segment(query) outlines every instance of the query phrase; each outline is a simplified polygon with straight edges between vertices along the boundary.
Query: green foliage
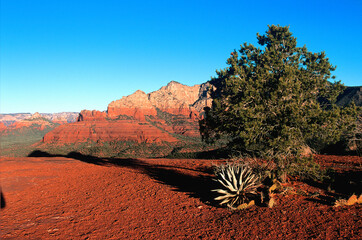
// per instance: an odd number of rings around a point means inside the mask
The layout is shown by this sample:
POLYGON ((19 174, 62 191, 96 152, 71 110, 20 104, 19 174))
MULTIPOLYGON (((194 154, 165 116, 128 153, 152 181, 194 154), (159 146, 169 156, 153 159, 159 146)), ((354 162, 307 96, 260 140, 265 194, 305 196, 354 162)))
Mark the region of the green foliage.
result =
POLYGON ((34 148, 32 145, 42 140, 45 134, 49 132, 60 124, 53 123, 49 126, 47 126, 41 130, 41 125, 33 123, 31 126, 22 128, 12 129, 8 129, 0 134, 0 156, 7 156, 16 157, 25 156, 34 148))
POLYGON ((362 109, 359 113, 359 115, 355 123, 356 127, 353 131, 348 132, 347 134, 343 136, 342 140, 344 144, 345 149, 349 150, 350 152, 354 153, 359 156, 361 156, 362 154, 362 109))
POLYGON ((165 121, 167 125, 174 126, 184 125, 188 125, 190 124, 187 120, 187 118, 183 115, 177 115, 162 111, 160 109, 156 108, 157 112, 157 117, 164 120, 165 121))
POLYGON ((272 183, 275 180, 285 182, 287 176, 303 181, 308 181, 323 182, 329 179, 329 174, 326 169, 322 169, 320 165, 314 160, 313 156, 300 157, 280 158, 270 158, 272 157, 261 159, 243 157, 242 155, 232 157, 232 162, 241 162, 247 165, 252 168, 254 173, 259 177, 260 181, 267 185, 272 183))
POLYGON ((115 118, 112 118, 106 117, 106 120, 112 122, 120 120, 133 120, 135 119, 131 116, 125 115, 120 115, 115 118))
POLYGON ((43 117, 39 117, 37 118, 23 119, 22 121, 28 122, 43 121, 47 122, 51 124, 55 124, 55 123, 48 119, 43 117))
POLYGON ((281 176, 278 173, 284 173, 284 172, 291 176, 298 178, 299 180, 306 181, 316 181, 321 182, 325 181, 328 177, 326 171, 326 170, 321 169, 320 165, 316 162, 315 161, 312 156, 308 157, 299 157, 292 159, 289 160, 287 164, 284 164, 285 168, 286 169, 283 169, 277 168, 277 171, 276 171, 278 176, 281 176))
POLYGON ((176 115, 165 112, 160 110, 161 109, 156 108, 157 111, 157 119, 152 116, 146 116, 146 121, 152 125, 156 127, 162 131, 167 133, 183 142, 187 142, 193 144, 197 144, 201 142, 201 139, 198 137, 193 137, 181 134, 178 134, 171 131, 168 131, 162 123, 158 121, 158 118, 164 120, 165 124, 174 128, 179 126, 184 127, 190 130, 195 130, 193 131, 198 132, 197 125, 192 122, 190 122, 188 118, 186 116, 182 115, 176 115))
POLYGON ((265 35, 257 35, 258 42, 263 48, 257 48, 250 44, 244 43, 238 53, 236 49, 227 60, 228 68, 216 71, 217 76, 211 79, 211 96, 213 100, 212 107, 206 109, 206 119, 200 122, 200 130, 204 139, 216 139, 223 135, 231 138, 229 146, 233 149, 245 152, 254 156, 274 156, 281 158, 300 155, 305 146, 319 149, 328 144, 338 141, 342 135, 354 128, 353 122, 357 115, 357 108, 353 105, 344 108, 336 107, 335 102, 337 97, 344 87, 340 82, 331 82, 327 80, 336 78, 330 74, 336 68, 330 64, 325 52, 317 53, 309 52, 306 47, 297 47, 296 39, 289 30, 289 27, 271 25, 265 35))
POLYGON ((139 143, 132 141, 118 141, 114 141, 106 142, 93 142, 95 141, 81 142, 76 144, 52 145, 46 145, 38 146, 37 149, 43 151, 47 152, 54 155, 66 155, 70 152, 76 152, 80 153, 84 155, 90 155, 96 157, 113 157, 117 158, 140 157, 162 157, 167 155, 172 151, 173 145, 170 143, 157 144, 153 143, 139 143))

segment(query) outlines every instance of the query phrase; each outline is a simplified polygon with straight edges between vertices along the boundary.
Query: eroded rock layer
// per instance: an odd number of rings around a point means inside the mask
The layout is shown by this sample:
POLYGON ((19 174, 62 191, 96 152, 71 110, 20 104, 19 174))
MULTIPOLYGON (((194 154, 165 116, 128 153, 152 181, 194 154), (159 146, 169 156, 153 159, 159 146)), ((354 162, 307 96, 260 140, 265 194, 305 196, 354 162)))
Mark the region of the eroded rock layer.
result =
MULTIPOLYGON (((153 116, 157 116, 157 110, 176 115, 184 115, 188 117, 193 116, 199 117, 207 103, 207 96, 208 84, 189 86, 184 85, 174 81, 172 81, 166 86, 162 87, 158 90, 147 94, 139 90, 134 93, 133 94, 112 102, 108 106, 108 117, 112 118, 116 118, 120 115, 127 115, 144 120, 144 116, 148 115, 153 116)), ((210 105, 211 101, 209 101, 210 105)))
POLYGON ((198 125, 198 121, 202 116, 203 108, 212 101, 207 101, 208 84, 188 86, 172 81, 168 85, 148 94, 140 90, 128 96, 126 96, 109 104, 106 112, 83 110, 79 115, 77 122, 60 126, 44 136, 43 143, 70 143, 92 141, 100 142, 113 141, 131 141, 152 143, 169 142, 173 142, 178 141, 175 136, 199 137, 198 125))
POLYGON ((157 128, 156 128, 149 124, 144 122, 140 122, 136 120, 121 120, 117 121, 82 121, 59 126, 44 136, 43 142, 48 143, 56 143, 61 144, 79 142, 86 142, 90 140, 99 142, 118 141, 130 141, 152 143, 159 143, 164 141, 169 142, 175 142, 177 139, 157 128))

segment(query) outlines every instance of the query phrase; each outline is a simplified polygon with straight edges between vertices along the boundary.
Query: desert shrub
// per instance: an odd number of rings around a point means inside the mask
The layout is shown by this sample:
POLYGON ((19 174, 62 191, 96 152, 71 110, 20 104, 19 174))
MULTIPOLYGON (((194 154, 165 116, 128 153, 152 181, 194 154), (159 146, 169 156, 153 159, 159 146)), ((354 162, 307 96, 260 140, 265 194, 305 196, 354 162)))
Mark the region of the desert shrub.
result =
POLYGON ((253 169, 246 165, 241 163, 229 163, 221 165, 215 167, 215 181, 219 182, 220 188, 212 190, 213 191, 220 195, 214 199, 217 201, 220 201, 220 205, 225 205, 232 209, 235 209, 242 204, 252 201, 256 197, 257 193, 257 189, 260 185, 260 181, 257 175, 253 171, 253 169))
POLYGON ((245 156, 246 155, 240 152, 232 155, 231 160, 233 162, 240 162, 247 165, 252 168, 254 173, 258 176, 261 182, 265 185, 270 185, 276 180, 283 182, 285 182, 287 177, 291 177, 298 180, 302 181, 325 182, 330 181, 333 176, 333 172, 331 168, 322 169, 320 165, 315 160, 312 155, 307 156, 303 156, 284 158, 280 156, 277 158, 269 156, 262 159, 252 158, 245 156))
POLYGON ((321 169, 320 165, 316 162, 315 161, 312 156, 308 156, 310 157, 299 157, 295 158, 291 161, 289 161, 284 172, 285 172, 289 175, 298 178, 299 180, 306 181, 325 181, 328 176, 328 175, 325 170, 321 169))
POLYGON ((213 100, 211 108, 205 108, 205 118, 200 123, 200 129, 203 139, 217 139, 221 136, 228 136, 230 140, 228 144, 230 149, 244 152, 251 156, 270 158, 278 165, 280 171, 286 171, 293 166, 291 162, 298 159, 306 148, 319 148, 339 141, 344 134, 351 131, 355 128, 355 120, 358 114, 357 107, 353 104, 348 107, 339 107, 335 104, 337 96, 343 91, 344 87, 340 81, 329 82, 336 77, 331 75, 335 68, 329 61, 324 52, 318 53, 309 52, 306 47, 297 47, 297 41, 287 27, 271 25, 264 36, 257 34, 258 43, 262 46, 258 47, 246 43, 242 45, 239 51, 233 51, 227 61, 228 67, 217 72, 217 76, 210 79, 210 95, 213 100))
POLYGON ((362 155, 362 108, 359 109, 359 114, 355 123, 356 127, 356 128, 344 135, 342 140, 343 140, 345 149, 350 152, 353 152, 360 156, 362 155))

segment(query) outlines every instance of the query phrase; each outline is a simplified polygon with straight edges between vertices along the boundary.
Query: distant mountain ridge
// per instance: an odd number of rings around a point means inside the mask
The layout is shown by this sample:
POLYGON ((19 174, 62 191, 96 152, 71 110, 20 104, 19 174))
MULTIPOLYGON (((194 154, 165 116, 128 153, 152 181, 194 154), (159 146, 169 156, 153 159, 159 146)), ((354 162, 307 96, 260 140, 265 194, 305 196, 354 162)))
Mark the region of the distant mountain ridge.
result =
POLYGON ((355 87, 347 87, 343 93, 338 96, 336 104, 340 106, 345 106, 353 102, 358 106, 362 106, 362 86, 357 86, 355 87))
MULTIPOLYGON (((59 113, 35 113, 44 118, 48 119, 52 121, 64 122, 67 123, 74 122, 76 121, 79 114, 78 112, 61 112, 59 113)), ((8 126, 14 123, 14 122, 18 122, 27 119, 32 118, 33 114, 29 113, 15 113, 11 114, 0 114, 0 120, 4 125, 8 126)))

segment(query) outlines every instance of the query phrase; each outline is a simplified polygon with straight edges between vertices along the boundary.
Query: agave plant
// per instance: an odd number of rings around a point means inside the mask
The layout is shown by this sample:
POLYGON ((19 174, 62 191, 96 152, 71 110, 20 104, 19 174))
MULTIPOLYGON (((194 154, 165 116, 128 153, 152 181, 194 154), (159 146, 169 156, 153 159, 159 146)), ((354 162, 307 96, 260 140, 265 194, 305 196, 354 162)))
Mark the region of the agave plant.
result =
POLYGON ((260 185, 260 181, 257 175, 253 173, 253 169, 243 164, 233 163, 229 164, 221 165, 217 167, 215 173, 216 177, 215 181, 219 182, 223 188, 211 190, 220 194, 220 196, 216 197, 215 200, 220 201, 220 205, 226 204, 230 208, 235 209, 240 205, 245 203, 258 193, 256 191, 260 185))

